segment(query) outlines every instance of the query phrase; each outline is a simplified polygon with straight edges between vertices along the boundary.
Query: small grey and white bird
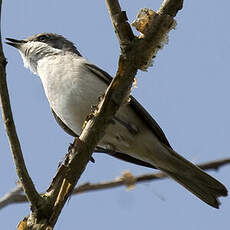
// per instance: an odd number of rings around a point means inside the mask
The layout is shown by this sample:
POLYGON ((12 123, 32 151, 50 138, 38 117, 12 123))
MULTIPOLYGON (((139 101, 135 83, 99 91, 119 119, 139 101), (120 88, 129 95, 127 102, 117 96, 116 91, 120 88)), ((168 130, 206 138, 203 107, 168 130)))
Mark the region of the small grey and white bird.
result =
MULTIPOLYGON (((63 128, 67 132, 73 136, 77 136, 81 134, 83 122, 91 111, 91 106, 98 104, 98 98, 103 95, 111 80, 111 76, 104 71, 92 64, 80 54, 74 44, 63 37, 63 36, 51 33, 41 33, 27 38, 23 40, 19 40, 8 38, 6 43, 18 49, 24 62, 24 66, 40 77, 48 100, 56 120, 63 128)), ((179 183, 202 200, 213 207, 218 208, 220 204, 218 200, 218 196, 227 196, 227 190, 224 185, 178 154, 173 150, 163 132, 156 122, 140 104, 132 97, 129 103, 122 105, 107 129, 105 135, 98 145, 97 150, 107 153, 121 159, 137 164, 159 169, 166 173, 167 175, 179 183)))

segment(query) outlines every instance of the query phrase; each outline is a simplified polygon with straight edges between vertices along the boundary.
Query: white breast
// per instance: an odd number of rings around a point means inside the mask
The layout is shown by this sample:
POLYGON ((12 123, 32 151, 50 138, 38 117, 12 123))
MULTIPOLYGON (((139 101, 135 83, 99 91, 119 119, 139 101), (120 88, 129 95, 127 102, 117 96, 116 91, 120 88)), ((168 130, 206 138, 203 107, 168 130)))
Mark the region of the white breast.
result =
POLYGON ((80 134, 81 132, 83 123, 87 116, 91 110, 91 105, 95 105, 98 104, 98 97, 103 94, 107 86, 104 82, 97 78, 96 79, 94 75, 87 71, 87 69, 83 63, 87 61, 84 58, 76 56, 72 54, 66 54, 64 55, 56 55, 51 57, 47 57, 42 59, 38 62, 38 73, 42 81, 45 92, 51 107, 67 126, 71 128, 75 133, 80 134))

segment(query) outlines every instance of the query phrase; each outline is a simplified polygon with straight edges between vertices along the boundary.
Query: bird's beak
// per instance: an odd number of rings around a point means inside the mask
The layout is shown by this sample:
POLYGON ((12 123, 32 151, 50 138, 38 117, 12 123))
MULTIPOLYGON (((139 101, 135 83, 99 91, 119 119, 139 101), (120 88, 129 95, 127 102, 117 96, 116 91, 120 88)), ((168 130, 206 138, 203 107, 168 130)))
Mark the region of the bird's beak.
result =
POLYGON ((23 40, 18 40, 10 38, 6 38, 6 40, 10 41, 8 42, 4 42, 7 44, 12 46, 16 48, 20 48, 21 45, 27 42, 23 40))

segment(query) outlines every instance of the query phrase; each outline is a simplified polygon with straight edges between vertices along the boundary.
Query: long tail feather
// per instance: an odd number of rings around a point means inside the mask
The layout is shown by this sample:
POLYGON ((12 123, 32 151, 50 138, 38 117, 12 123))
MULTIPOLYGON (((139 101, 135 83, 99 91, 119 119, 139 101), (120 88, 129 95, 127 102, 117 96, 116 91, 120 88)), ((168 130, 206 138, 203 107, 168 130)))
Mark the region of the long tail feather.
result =
POLYGON ((211 176, 206 173, 202 170, 178 154, 170 148, 166 147, 170 151, 169 159, 166 164, 160 164, 158 167, 170 177, 179 183, 199 198, 206 203, 215 208, 219 208, 220 203, 218 199, 219 196, 227 196, 228 192, 224 185, 211 176))

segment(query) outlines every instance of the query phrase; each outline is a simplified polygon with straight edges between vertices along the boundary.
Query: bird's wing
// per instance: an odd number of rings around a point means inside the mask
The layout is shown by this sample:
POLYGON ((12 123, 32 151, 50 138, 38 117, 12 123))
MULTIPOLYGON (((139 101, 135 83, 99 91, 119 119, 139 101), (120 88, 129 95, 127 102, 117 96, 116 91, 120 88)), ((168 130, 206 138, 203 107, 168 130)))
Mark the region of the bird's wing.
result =
MULTIPOLYGON (((159 140, 161 142, 167 146, 171 148, 172 148, 169 143, 163 131, 157 123, 151 116, 135 98, 131 96, 131 99, 129 103, 134 112, 138 114, 146 124, 152 131, 154 134, 159 140)), ((85 64, 92 73, 96 75, 102 80, 108 84, 112 81, 112 77, 106 72, 102 70, 96 66, 92 64, 87 63, 85 64)))
MULTIPOLYGON (((96 147, 95 151, 93 152, 98 153, 106 153, 106 154, 124 161, 135 164, 147 167, 154 168, 151 164, 148 163, 123 153, 114 151, 99 147, 96 147)), ((78 137, 78 135, 73 132, 75 131, 73 131, 66 125, 63 122, 57 115, 53 110, 51 107, 51 109, 55 119, 62 129, 70 135, 74 137, 78 137)))

